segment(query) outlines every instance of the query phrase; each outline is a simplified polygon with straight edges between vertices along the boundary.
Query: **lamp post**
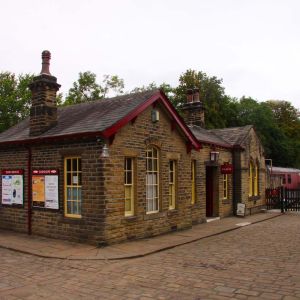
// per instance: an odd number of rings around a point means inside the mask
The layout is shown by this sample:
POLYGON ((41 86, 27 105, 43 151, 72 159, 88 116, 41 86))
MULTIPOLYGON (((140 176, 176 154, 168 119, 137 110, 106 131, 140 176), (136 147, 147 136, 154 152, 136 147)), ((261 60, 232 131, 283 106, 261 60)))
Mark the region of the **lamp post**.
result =
MULTIPOLYGON (((270 161, 270 188, 273 188, 272 179, 272 159, 265 159, 265 162, 270 161)), ((268 166, 267 163, 266 165, 268 166)))

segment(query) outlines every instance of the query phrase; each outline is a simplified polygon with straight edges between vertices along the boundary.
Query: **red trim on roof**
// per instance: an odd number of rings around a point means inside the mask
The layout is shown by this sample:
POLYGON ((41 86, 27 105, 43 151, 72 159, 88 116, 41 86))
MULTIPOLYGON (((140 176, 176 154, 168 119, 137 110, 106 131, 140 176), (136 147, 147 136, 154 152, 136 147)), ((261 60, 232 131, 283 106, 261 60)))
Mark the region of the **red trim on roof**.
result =
POLYGON ((11 145, 30 144, 37 144, 41 142, 50 142, 63 140, 68 139, 75 139, 87 137, 102 137, 103 139, 102 133, 98 131, 94 131, 96 132, 88 132, 76 133, 64 135, 57 136, 43 137, 37 137, 29 139, 21 140, 8 141, 0 142, 0 146, 5 145, 11 145))
POLYGON ((113 125, 102 132, 102 135, 107 138, 114 134, 121 128, 141 113, 152 104, 157 103, 155 102, 161 101, 167 109, 171 116, 176 122, 179 127, 183 132, 188 139, 191 144, 192 144, 193 148, 197 150, 202 148, 201 145, 184 122, 183 122, 181 118, 173 106, 164 94, 163 92, 159 91, 135 109, 122 119, 117 122, 113 125))
POLYGON ((19 140, 11 141, 0 142, 0 146, 1 145, 34 144, 35 143, 56 141, 60 140, 69 139, 74 139, 84 137, 100 137, 112 140, 111 139, 112 136, 117 133, 118 130, 131 121, 134 122, 136 117, 152 104, 156 105, 158 102, 162 102, 164 106, 167 110, 171 116, 173 122, 178 125, 179 128, 184 134, 187 138, 188 141, 194 149, 198 150, 202 148, 201 144, 193 134, 179 115, 176 110, 162 91, 159 91, 123 118, 110 127, 103 131, 87 132, 68 134, 64 135, 52 136, 43 136, 35 137, 23 140, 19 140))

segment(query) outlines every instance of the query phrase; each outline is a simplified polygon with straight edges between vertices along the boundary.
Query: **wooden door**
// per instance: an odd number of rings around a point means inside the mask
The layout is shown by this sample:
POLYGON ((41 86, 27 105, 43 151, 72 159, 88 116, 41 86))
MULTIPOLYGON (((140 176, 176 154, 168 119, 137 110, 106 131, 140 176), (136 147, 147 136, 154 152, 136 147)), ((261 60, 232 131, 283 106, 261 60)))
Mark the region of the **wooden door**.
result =
POLYGON ((213 187, 213 168, 211 167, 207 167, 206 170, 206 216, 208 217, 212 217, 213 215, 213 200, 214 196, 213 187))

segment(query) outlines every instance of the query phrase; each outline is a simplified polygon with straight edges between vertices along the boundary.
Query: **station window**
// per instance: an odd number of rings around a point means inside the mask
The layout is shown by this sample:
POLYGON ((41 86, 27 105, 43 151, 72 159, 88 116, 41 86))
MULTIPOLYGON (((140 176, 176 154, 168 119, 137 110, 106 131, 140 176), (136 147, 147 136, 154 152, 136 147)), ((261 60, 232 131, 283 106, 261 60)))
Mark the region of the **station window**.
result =
POLYGON ((154 147, 150 147, 146 149, 146 212, 149 213, 158 212, 159 210, 159 162, 158 151, 159 150, 154 147))
POLYGON ((223 199, 228 199, 228 174, 223 174, 223 199))
POLYGON ((64 182, 65 196, 64 200, 65 216, 79 218, 81 217, 82 195, 82 180, 81 157, 67 157, 64 161, 64 182))
POLYGON ((174 160, 170 160, 169 163, 169 209, 175 209, 176 195, 176 161, 174 160))
POLYGON ((196 160, 192 160, 191 165, 191 181, 192 185, 191 198, 191 204, 195 204, 196 200, 196 160))
POLYGON ((130 216, 134 215, 134 164, 134 159, 132 158, 126 157, 124 160, 124 183, 125 203, 125 216, 130 216))

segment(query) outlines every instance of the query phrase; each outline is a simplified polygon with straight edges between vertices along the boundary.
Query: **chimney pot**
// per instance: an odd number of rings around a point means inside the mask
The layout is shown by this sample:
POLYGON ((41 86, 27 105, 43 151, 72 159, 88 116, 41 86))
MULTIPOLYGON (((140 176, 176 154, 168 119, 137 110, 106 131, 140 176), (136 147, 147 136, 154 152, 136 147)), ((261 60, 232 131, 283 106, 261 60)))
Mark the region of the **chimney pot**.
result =
POLYGON ((187 89, 186 95, 187 97, 187 102, 189 103, 193 102, 193 89, 187 89))
POLYGON ((200 102, 200 95, 199 88, 194 88, 193 91, 193 102, 200 102))
POLYGON ((46 50, 45 49, 42 53, 42 69, 40 73, 42 76, 42 74, 51 75, 49 68, 50 67, 50 63, 51 55, 50 51, 46 50))

